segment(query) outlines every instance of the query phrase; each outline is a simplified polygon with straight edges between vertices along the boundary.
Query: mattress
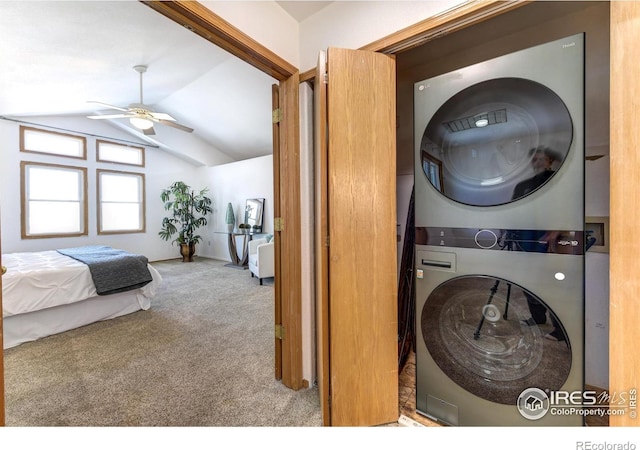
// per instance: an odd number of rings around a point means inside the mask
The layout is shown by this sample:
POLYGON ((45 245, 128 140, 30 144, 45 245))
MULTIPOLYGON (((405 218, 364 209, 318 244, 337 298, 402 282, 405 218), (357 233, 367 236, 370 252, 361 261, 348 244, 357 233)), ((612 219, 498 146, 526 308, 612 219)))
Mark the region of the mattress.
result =
POLYGON ((150 308, 152 299, 156 294, 162 280, 160 273, 152 266, 147 265, 153 280, 143 287, 129 291, 107 295, 97 295, 88 265, 54 251, 2 254, 2 264, 8 268, 2 279, 3 332, 3 347, 7 349, 24 343, 100 321, 110 319, 150 308))
MULTIPOLYGON (((53 250, 49 251, 2 254, 2 263, 8 269, 2 280, 3 318, 77 302, 98 296, 88 266, 74 259, 53 250)), ((150 299, 154 296, 161 281, 161 275, 149 264, 149 269, 154 280, 142 288, 138 289, 136 293, 141 309, 148 309, 150 305, 150 299)), ((107 301, 110 296, 101 296, 107 301)))

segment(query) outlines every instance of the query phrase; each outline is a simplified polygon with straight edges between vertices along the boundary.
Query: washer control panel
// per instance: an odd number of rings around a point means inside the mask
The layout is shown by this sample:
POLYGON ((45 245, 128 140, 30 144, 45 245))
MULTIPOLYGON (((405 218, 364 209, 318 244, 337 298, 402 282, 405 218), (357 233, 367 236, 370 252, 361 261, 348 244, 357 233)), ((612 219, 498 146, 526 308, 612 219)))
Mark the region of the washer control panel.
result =
POLYGON ((584 241, 584 230, 546 230, 524 229, 508 230, 481 228, 416 227, 416 244, 443 247, 466 248, 473 248, 481 250, 502 250, 580 255, 585 253, 584 241))

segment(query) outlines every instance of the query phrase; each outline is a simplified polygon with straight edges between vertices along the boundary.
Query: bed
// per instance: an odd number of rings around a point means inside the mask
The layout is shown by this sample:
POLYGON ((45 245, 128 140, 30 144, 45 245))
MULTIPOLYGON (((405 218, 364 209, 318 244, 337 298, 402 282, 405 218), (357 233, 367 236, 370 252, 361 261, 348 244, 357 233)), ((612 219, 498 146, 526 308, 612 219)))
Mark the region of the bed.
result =
POLYGON ((76 248, 35 252, 2 254, 2 264, 8 269, 2 279, 3 332, 5 349, 99 321, 106 320, 150 308, 152 299, 156 294, 163 279, 158 271, 150 265, 145 257, 104 246, 88 246, 76 248), (133 278, 132 273, 140 273, 142 278, 133 278))

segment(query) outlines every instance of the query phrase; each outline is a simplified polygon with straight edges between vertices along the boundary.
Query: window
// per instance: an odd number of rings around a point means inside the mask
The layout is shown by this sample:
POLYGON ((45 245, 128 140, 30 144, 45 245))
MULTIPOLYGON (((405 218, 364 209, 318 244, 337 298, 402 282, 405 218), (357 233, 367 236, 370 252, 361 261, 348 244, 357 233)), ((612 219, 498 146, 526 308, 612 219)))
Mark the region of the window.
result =
POLYGON ((98 234, 109 234, 139 232, 145 232, 145 203, 144 174, 97 169, 98 212, 98 234))
MULTIPOLYGON (((20 151, 41 154, 52 160, 62 157, 82 159, 81 167, 26 161, 21 161, 21 238, 53 238, 88 235, 88 181, 87 138, 72 133, 56 132, 20 125, 20 151)), ((97 202, 95 206, 97 217, 97 234, 145 233, 145 174, 98 169, 95 173, 97 194, 97 202)), ((96 138, 96 163, 104 162, 145 167, 145 147, 109 141, 96 138)))
POLYGON ((442 162, 430 154, 423 150, 422 153, 422 160, 423 170, 432 184, 437 189, 444 194, 444 188, 442 185, 442 180, 443 176, 442 169, 442 162))
POLYGON ((102 162, 113 162, 144 167, 145 163, 145 158, 144 147, 138 147, 125 145, 101 140, 97 140, 96 143, 97 150, 96 157, 97 161, 102 162))
POLYGON ((86 196, 87 186, 86 168, 38 163, 22 161, 21 166, 22 205, 21 216, 21 230, 22 238, 44 238, 87 235, 87 200, 86 196))
POLYGON ((41 153, 82 159, 86 159, 86 137, 61 133, 22 126, 20 126, 20 151, 24 152, 41 153))

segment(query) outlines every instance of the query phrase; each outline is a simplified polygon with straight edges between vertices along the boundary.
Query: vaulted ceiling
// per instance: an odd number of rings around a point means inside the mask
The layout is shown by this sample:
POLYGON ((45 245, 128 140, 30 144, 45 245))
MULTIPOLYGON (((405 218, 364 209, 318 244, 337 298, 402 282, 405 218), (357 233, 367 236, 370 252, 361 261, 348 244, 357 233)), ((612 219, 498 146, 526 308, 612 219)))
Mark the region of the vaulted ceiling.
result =
MULTIPOLYGON (((0 116, 24 120, 36 116, 76 116, 83 121, 88 114, 110 114, 119 112, 88 101, 97 101, 124 108, 140 101, 140 75, 132 67, 145 64, 148 68, 143 77, 143 101, 156 111, 168 113, 181 123, 195 130, 191 133, 160 125, 155 125, 156 134, 147 142, 158 144, 179 153, 182 146, 206 144, 237 160, 271 154, 271 85, 277 81, 137 1, 0 1, 0 57, 4 68, 0 72, 0 116)), ((297 20, 302 20, 329 2, 277 2, 297 20)), ((140 140, 148 139, 123 119, 111 120, 113 126, 130 133, 140 140)))

